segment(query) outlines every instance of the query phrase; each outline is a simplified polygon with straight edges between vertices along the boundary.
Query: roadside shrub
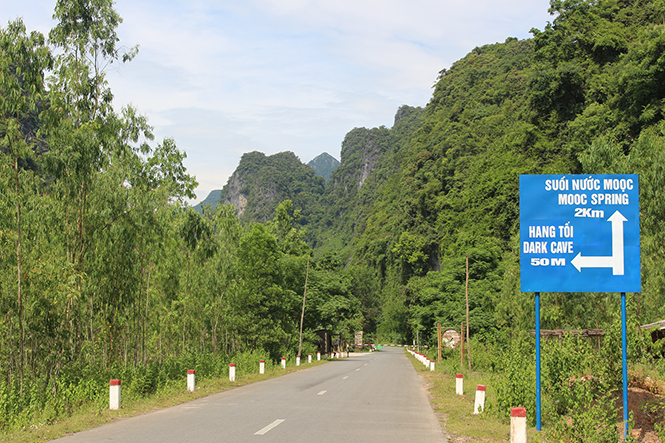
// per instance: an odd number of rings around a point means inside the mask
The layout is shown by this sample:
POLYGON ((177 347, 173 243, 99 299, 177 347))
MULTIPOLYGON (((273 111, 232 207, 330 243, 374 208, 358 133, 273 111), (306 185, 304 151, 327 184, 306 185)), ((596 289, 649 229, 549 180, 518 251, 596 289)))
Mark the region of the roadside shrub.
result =
POLYGON ((544 409, 548 415, 554 414, 555 418, 559 415, 564 414, 571 408, 570 400, 575 397, 568 396, 568 389, 571 382, 578 380, 597 380, 598 369, 598 354, 586 339, 570 335, 566 335, 562 340, 550 340, 542 344, 541 376, 542 389, 544 400, 544 409))
POLYGON ((496 361, 497 347, 495 344, 490 342, 477 340, 472 337, 471 340, 471 355, 472 369, 475 371, 495 371, 497 365, 496 361))
POLYGON ((531 426, 535 426, 536 418, 535 414, 536 408, 535 358, 535 350, 533 338, 523 333, 514 339, 504 351, 498 355, 496 369, 499 374, 494 385, 496 389, 496 402, 487 406, 488 410, 497 416, 508 420, 510 416, 510 409, 516 407, 524 407, 529 411, 535 411, 526 415, 531 426))
POLYGON ((552 441, 568 443, 616 443, 618 438, 617 434, 616 417, 617 412, 614 400, 609 392, 604 392, 601 386, 594 380, 572 382, 563 394, 569 407, 566 414, 560 415, 548 429, 548 434, 552 441))
POLYGON ((115 378, 122 380, 123 398, 127 399, 148 397, 164 387, 180 383, 185 390, 186 370, 191 369, 196 370, 197 378, 227 378, 229 363, 237 363, 237 375, 257 373, 260 359, 266 360, 266 371, 271 370, 274 366, 267 352, 262 350, 255 350, 231 355, 219 353, 186 354, 164 358, 161 362, 155 361, 135 366, 116 363, 108 367, 97 364, 83 364, 79 362, 63 366, 55 377, 23 380, 23 393, 16 378, 10 383, 0 378, 0 430, 25 426, 35 423, 50 423, 60 417, 70 415, 78 409, 87 405, 92 405, 100 410, 108 408, 108 392, 109 380, 115 378))
MULTIPOLYGON (((604 331, 606 331, 601 350, 602 371, 599 375, 606 379, 613 386, 617 388, 622 385, 622 344, 621 321, 621 314, 618 308, 613 317, 611 325, 604 331)), ((639 324, 634 314, 635 310, 632 305, 632 300, 628 297, 627 304, 627 358, 629 363, 633 363, 642 361, 646 355, 645 351, 651 346, 647 343, 651 341, 649 334, 639 334, 639 324)))

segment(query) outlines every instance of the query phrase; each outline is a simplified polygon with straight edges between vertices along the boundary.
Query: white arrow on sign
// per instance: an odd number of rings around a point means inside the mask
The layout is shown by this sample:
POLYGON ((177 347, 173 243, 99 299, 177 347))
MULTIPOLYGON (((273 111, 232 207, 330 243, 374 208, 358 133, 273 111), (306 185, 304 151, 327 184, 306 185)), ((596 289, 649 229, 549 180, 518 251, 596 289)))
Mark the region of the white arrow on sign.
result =
POLYGON ((613 275, 624 275, 624 236, 623 223, 628 220, 617 210, 608 220, 612 223, 612 256, 591 256, 585 257, 580 253, 570 262, 580 273, 583 268, 613 268, 613 275))

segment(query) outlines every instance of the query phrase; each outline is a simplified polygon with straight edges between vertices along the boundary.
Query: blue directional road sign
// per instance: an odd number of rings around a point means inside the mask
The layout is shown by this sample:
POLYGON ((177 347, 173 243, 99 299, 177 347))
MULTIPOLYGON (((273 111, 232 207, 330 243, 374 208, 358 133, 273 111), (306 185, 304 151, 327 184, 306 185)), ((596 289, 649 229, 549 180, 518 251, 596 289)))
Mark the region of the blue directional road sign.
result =
POLYGON ((618 175, 520 175, 520 232, 521 292, 641 292, 638 176, 633 174, 618 175))

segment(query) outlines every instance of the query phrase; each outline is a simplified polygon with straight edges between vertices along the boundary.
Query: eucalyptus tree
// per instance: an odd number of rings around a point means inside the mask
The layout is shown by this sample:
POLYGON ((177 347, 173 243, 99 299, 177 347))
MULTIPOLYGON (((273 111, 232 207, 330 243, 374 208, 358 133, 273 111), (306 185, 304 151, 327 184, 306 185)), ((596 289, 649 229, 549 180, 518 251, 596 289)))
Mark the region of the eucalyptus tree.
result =
POLYGON ((105 77, 105 69, 114 62, 131 60, 138 49, 123 53, 118 45, 116 28, 123 21, 113 8, 112 0, 58 0, 53 18, 59 22, 50 32, 49 39, 61 52, 56 61, 55 75, 51 79, 51 99, 54 118, 58 118, 59 125, 54 127, 52 143, 52 169, 62 186, 63 202, 74 202, 74 208, 66 208, 65 220, 71 233, 67 238, 68 254, 72 263, 80 264, 85 255, 88 230, 88 194, 95 175, 107 164, 111 153, 114 124, 115 117, 112 105, 112 94, 105 77))
POLYGON ((166 220, 155 216, 164 206, 181 203, 185 197, 193 198, 196 181, 186 171, 183 165, 185 154, 178 149, 174 140, 167 138, 154 149, 149 145, 154 138, 146 117, 130 106, 117 113, 113 107, 113 95, 106 79, 106 71, 112 64, 128 62, 136 55, 138 47, 127 49, 120 45, 116 30, 122 20, 114 9, 112 0, 58 0, 53 18, 58 22, 49 35, 50 41, 59 51, 50 85, 50 103, 48 125, 49 152, 46 158, 46 170, 52 178, 48 191, 59 204, 53 216, 69 265, 69 275, 76 285, 65 309, 71 351, 82 356, 82 344, 106 343, 101 349, 91 348, 112 359, 133 353, 134 361, 146 360, 145 333, 147 329, 151 270, 155 259, 153 254, 160 244, 160 226, 154 222, 166 220), (146 302, 139 308, 139 299, 146 302))
POLYGON ((58 0, 53 17, 58 22, 49 35, 50 42, 58 51, 49 85, 50 89, 47 124, 49 149, 45 159, 46 172, 52 177, 48 191, 59 204, 54 211, 53 221, 56 225, 70 268, 67 276, 75 281, 72 294, 66 302, 64 326, 69 336, 68 342, 75 352, 80 352, 80 338, 93 339, 93 292, 86 287, 86 275, 92 271, 86 259, 93 249, 93 240, 106 232, 122 212, 121 204, 108 205, 110 198, 119 196, 122 191, 113 186, 123 173, 112 172, 109 176, 101 173, 117 169, 110 164, 123 159, 127 140, 137 139, 136 131, 141 131, 148 139, 152 138, 143 120, 117 117, 112 107, 112 94, 105 77, 105 71, 111 63, 130 61, 137 49, 125 53, 119 45, 116 28, 123 21, 113 8, 113 2, 104 0, 58 0), (80 323, 86 309, 87 298, 89 327, 82 329, 80 323))
MULTIPOLYGON (((214 254, 203 253, 201 257, 199 295, 197 299, 199 306, 199 310, 204 316, 201 322, 201 342, 205 340, 205 336, 209 331, 211 351, 215 354, 221 350, 220 335, 224 337, 229 330, 233 330, 229 301, 238 292, 237 273, 237 255, 242 233, 242 228, 236 214, 235 208, 231 205, 218 205, 213 212, 204 208, 203 217, 208 219, 214 234, 210 239, 215 246, 207 246, 204 250, 214 250, 214 254)), ((228 341, 224 340, 224 350, 228 352, 228 341)))
MULTIPOLYGON (((22 390, 25 354, 24 287, 25 243, 22 210, 27 200, 35 198, 38 192, 31 188, 30 178, 34 173, 34 160, 40 144, 38 140, 36 123, 39 111, 43 108, 45 99, 44 72, 51 67, 52 58, 43 36, 36 31, 27 36, 25 25, 19 18, 4 29, 0 28, 0 137, 1 161, 0 165, 2 188, 6 190, 1 198, 5 218, 2 229, 2 237, 15 245, 14 255, 15 261, 15 277, 8 279, 15 284, 16 301, 3 307, 16 315, 10 315, 10 326, 15 318, 18 325, 18 342, 19 346, 18 361, 10 365, 18 368, 22 390)), ((9 352, 9 361, 14 360, 9 352)), ((9 340, 13 336, 10 329, 9 340)))

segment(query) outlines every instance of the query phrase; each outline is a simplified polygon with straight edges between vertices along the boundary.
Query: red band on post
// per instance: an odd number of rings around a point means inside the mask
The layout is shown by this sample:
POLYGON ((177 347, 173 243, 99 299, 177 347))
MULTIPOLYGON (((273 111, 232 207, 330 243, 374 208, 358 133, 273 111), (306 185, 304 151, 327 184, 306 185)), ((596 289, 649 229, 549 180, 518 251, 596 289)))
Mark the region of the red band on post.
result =
POLYGON ((477 391, 486 391, 486 386, 484 385, 477 385, 477 391))
POLYGON ((110 386, 120 386, 121 384, 121 380, 117 379, 111 379, 110 382, 110 386))
POLYGON ((237 365, 234 363, 230 363, 229 365, 230 367, 234 367, 237 365))
POLYGON ((260 360, 260 363, 265 363, 265 360, 260 360))
POLYGON ((463 378, 463 374, 459 373, 457 375, 456 373, 456 378, 463 378))
POLYGON ((195 370, 188 370, 187 373, 190 374, 195 374, 195 370))
POLYGON ((511 411, 511 417, 526 417, 526 408, 520 407, 516 407, 518 408, 512 408, 511 411))

